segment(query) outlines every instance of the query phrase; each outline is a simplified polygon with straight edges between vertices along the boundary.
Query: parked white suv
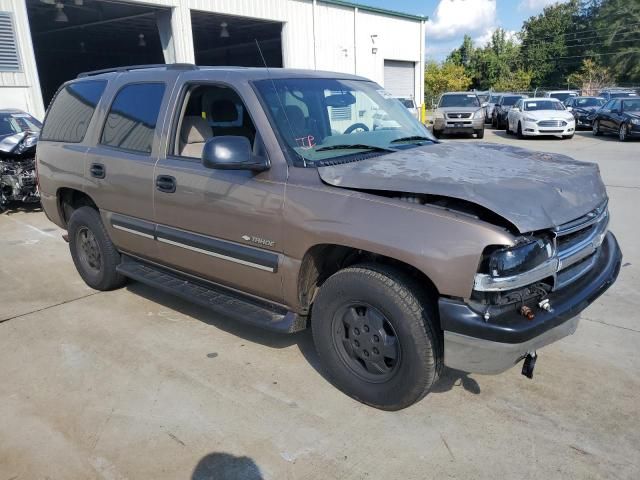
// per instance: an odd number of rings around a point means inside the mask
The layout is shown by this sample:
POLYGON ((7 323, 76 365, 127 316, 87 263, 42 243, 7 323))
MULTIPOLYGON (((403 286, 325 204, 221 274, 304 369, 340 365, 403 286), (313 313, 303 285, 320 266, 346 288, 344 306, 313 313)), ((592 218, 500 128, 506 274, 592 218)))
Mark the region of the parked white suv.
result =
POLYGON ((520 139, 527 136, 551 135, 560 136, 564 139, 572 138, 575 132, 575 119, 560 100, 552 98, 529 98, 525 99, 520 99, 509 112, 507 116, 507 133, 516 133, 520 139))

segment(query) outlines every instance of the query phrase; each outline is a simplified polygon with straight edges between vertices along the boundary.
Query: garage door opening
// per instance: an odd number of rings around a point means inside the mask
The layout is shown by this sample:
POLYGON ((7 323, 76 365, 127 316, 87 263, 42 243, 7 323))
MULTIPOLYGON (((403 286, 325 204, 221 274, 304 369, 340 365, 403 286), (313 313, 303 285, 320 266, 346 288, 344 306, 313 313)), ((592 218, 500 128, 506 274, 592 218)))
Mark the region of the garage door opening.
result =
POLYGON ((394 96, 406 98, 413 98, 415 89, 415 63, 413 62, 390 60, 384 60, 384 88, 394 96))
POLYGON ((99 0, 51 0, 44 2, 40 0, 26 0, 30 27, 33 40, 36 62, 45 106, 49 104, 58 87, 64 82, 77 76, 80 72, 105 68, 137 64, 165 63, 157 23, 159 14, 167 9, 122 2, 99 0))
POLYGON ((256 45, 256 40, 258 41, 268 67, 283 67, 281 37, 282 23, 242 17, 195 11, 191 10, 191 17, 196 64, 201 65, 226 65, 256 67, 265 66, 256 45))

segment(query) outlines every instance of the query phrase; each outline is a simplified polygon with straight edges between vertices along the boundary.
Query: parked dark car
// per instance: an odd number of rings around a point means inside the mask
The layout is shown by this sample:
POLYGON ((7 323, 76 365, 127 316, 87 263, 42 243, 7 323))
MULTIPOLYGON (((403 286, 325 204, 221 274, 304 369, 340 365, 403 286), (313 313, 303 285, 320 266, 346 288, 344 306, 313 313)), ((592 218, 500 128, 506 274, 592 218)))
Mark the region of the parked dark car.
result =
POLYGON ((580 97, 572 97, 566 100, 566 107, 574 116, 576 123, 576 129, 585 128, 591 129, 595 112, 607 102, 603 98, 597 97, 592 97, 582 96, 580 97))
POLYGON ((638 97, 637 92, 631 89, 611 88, 613 89, 606 89, 599 92, 598 96, 603 98, 607 101, 616 98, 634 97, 638 97))
POLYGON ((604 133, 613 133, 618 135, 620 141, 625 141, 631 138, 636 138, 640 137, 640 97, 631 97, 629 98, 615 98, 606 103, 596 114, 593 123, 592 131, 594 135, 598 136, 604 133))
POLYGON ((527 95, 519 94, 503 94, 495 106, 492 117, 492 128, 503 129, 506 125, 508 112, 515 104, 518 100, 529 97, 527 95))

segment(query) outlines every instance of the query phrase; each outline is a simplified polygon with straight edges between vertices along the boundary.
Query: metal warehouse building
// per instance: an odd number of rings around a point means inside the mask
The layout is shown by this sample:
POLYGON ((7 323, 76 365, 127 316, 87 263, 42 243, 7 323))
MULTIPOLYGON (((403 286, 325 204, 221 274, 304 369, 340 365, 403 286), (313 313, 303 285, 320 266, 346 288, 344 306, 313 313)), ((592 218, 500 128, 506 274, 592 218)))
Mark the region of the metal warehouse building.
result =
POLYGON ((373 79, 394 95, 413 97, 419 106, 423 100, 425 18, 374 8, 340 0, 151 0, 147 1, 77 0, 0 0, 0 108, 16 107, 27 111, 42 119, 46 107, 60 84, 83 71, 124 65, 180 62, 213 65, 264 66, 256 44, 257 40, 269 67, 285 67, 327 70, 352 73, 373 79))

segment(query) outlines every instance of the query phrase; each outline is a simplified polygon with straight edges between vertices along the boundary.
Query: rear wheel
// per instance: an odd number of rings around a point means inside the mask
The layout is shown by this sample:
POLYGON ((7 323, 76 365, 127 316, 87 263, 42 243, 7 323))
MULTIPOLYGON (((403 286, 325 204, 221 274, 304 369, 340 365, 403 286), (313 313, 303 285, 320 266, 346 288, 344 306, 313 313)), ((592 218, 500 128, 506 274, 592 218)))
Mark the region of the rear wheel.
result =
POLYGON ((68 224, 69 244, 71 255, 77 270, 87 285, 97 290, 110 290, 120 287, 125 283, 126 279, 115 270, 120 261, 120 255, 111 241, 98 213, 94 208, 86 206, 79 208, 73 212, 68 224))
POLYGON ((441 372, 443 361, 441 333, 435 327, 433 305, 410 277, 395 269, 373 264, 365 264, 344 269, 331 276, 323 285, 313 306, 312 323, 313 337, 322 365, 330 381, 346 394, 363 403, 385 410, 399 410, 416 402, 427 394, 441 372))
POLYGON ((512 130, 511 132, 509 124, 508 118, 505 123, 506 127, 505 125, 505 130, 507 134, 512 134, 512 130))
POLYGON ((600 124, 599 120, 594 120, 592 127, 592 132, 594 136, 598 136, 602 135, 602 133, 600 129, 600 124))
POLYGON ((623 123, 620 125, 619 132, 619 140, 623 142, 627 141, 628 137, 628 129, 627 124, 623 123))

